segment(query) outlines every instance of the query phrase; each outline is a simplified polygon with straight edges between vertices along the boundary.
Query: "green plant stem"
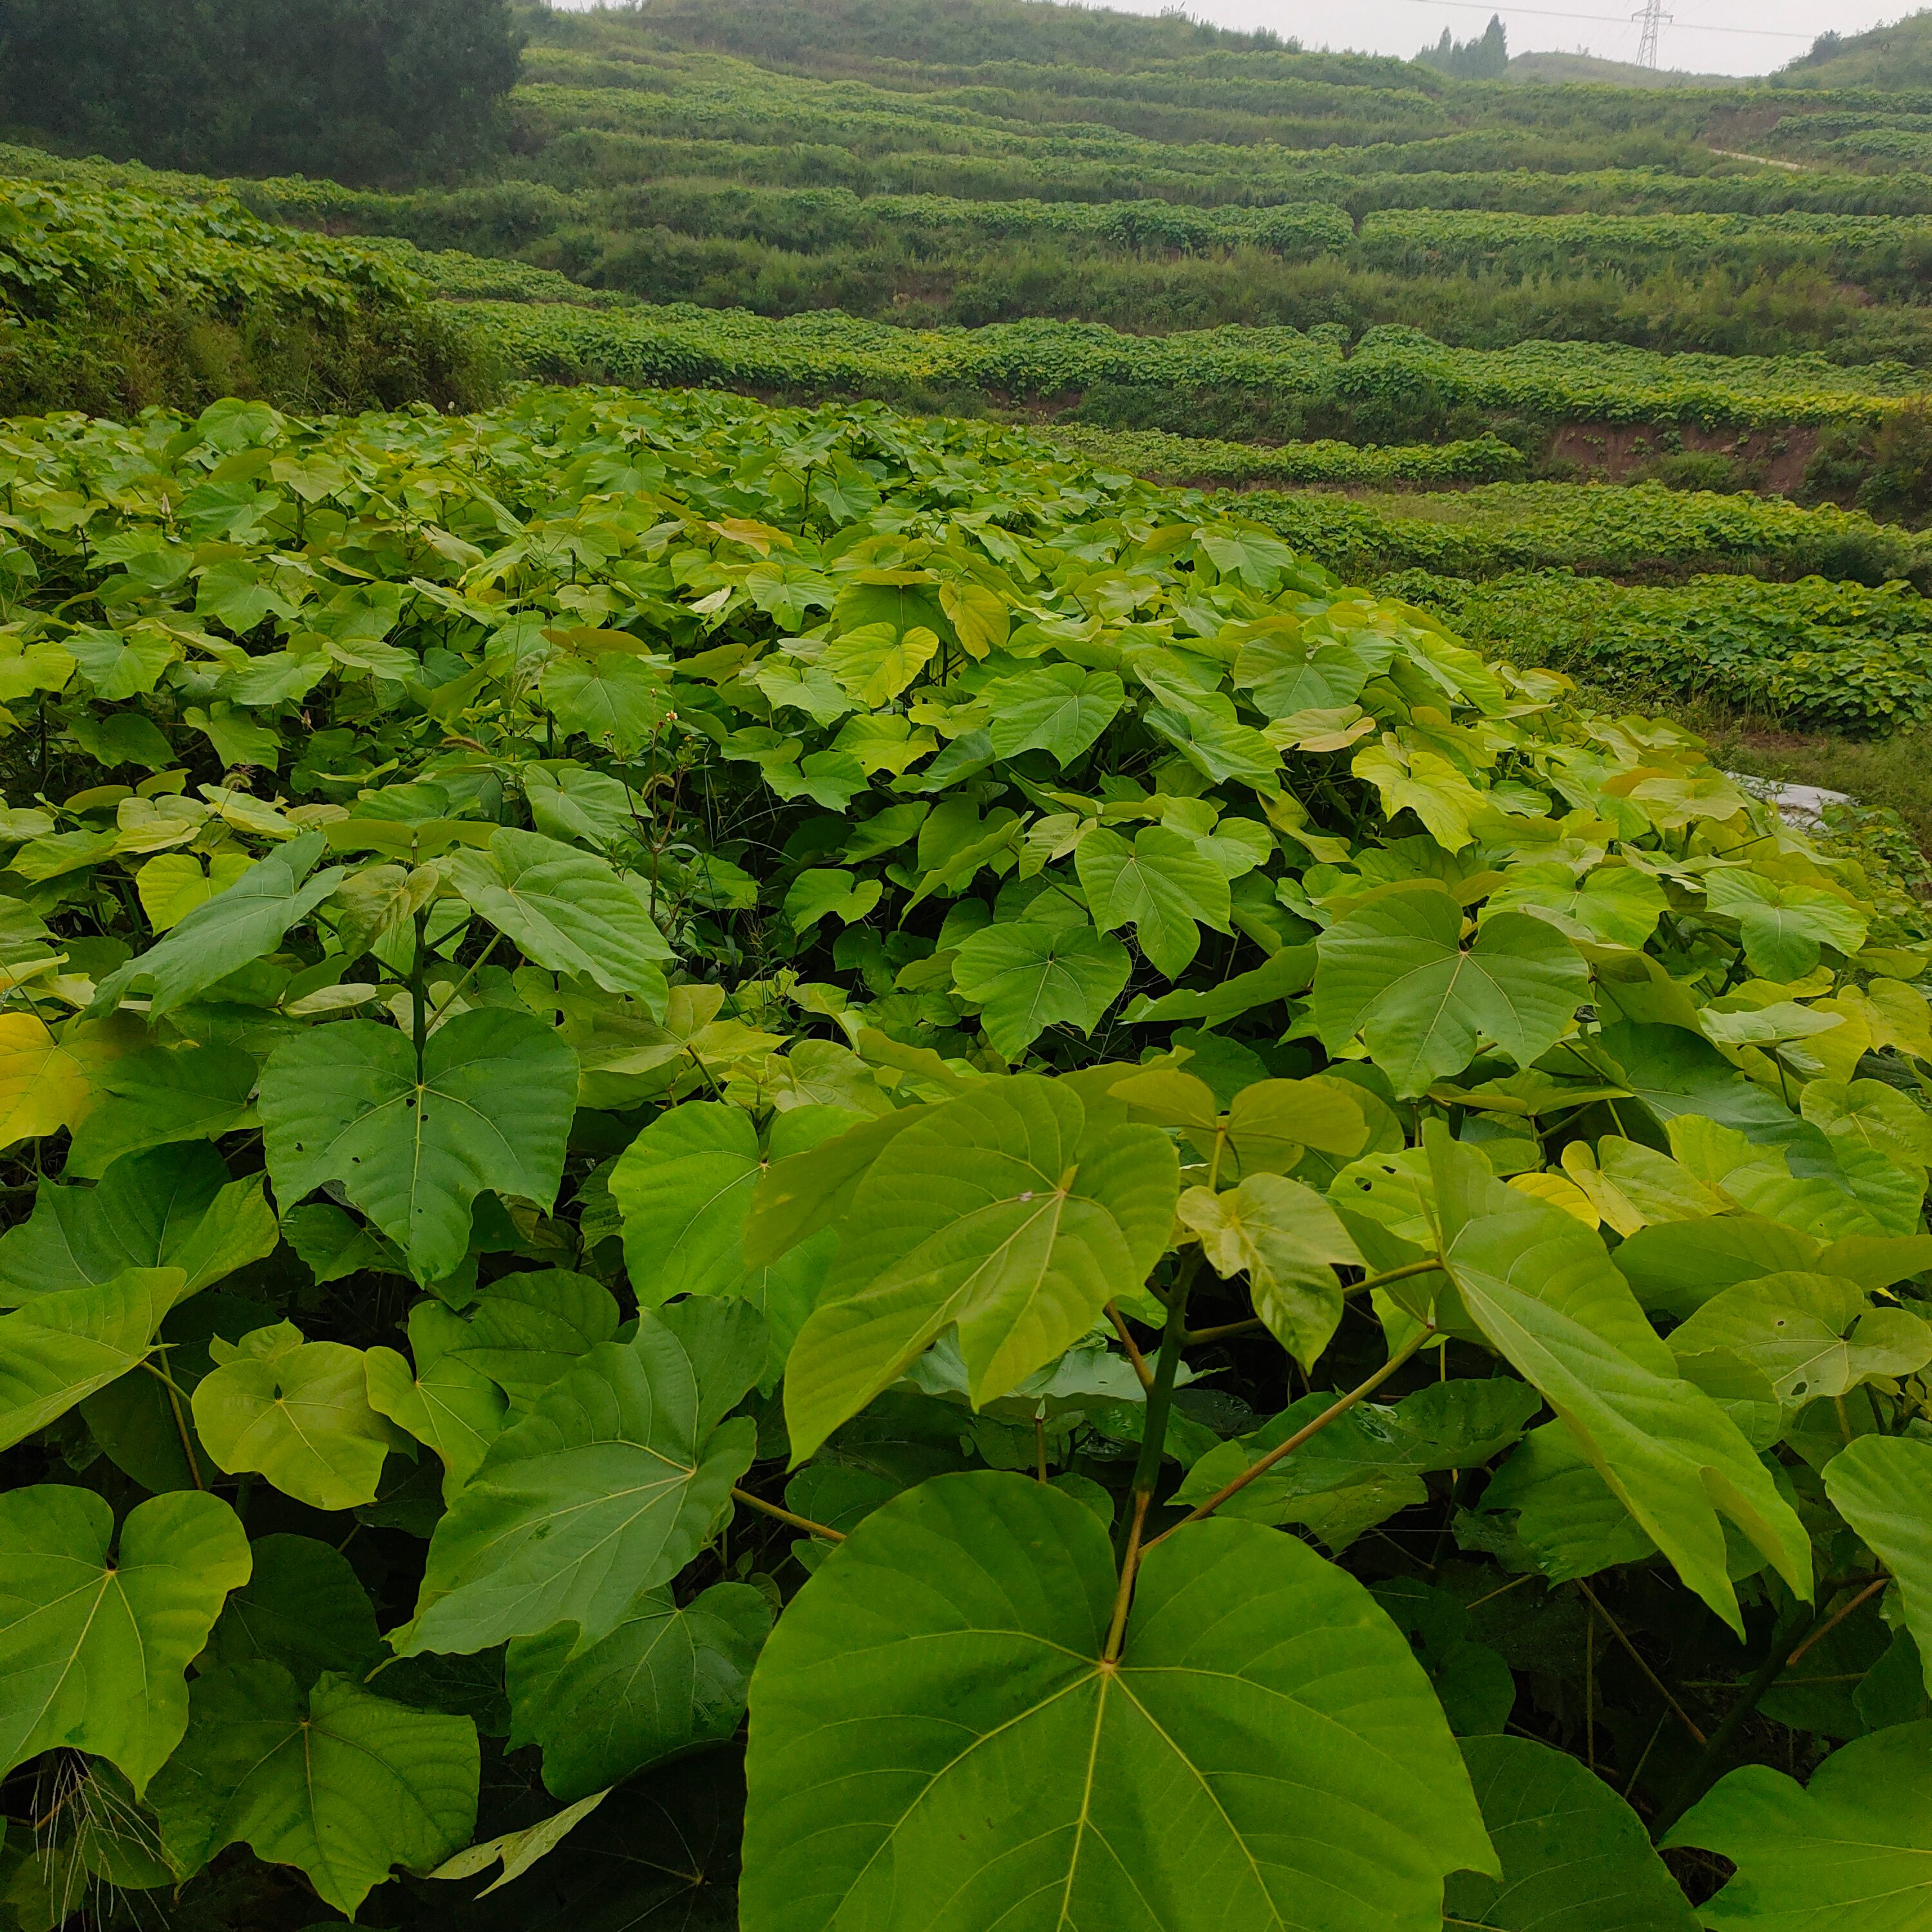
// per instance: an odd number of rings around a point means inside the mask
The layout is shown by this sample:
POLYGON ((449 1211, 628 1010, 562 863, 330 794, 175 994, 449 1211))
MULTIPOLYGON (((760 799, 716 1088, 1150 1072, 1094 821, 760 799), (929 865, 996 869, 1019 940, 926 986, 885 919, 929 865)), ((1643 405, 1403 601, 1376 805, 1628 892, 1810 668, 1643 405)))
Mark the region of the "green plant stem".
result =
POLYGON ((1142 1553, 1142 1538, 1151 1498, 1150 1492, 1136 1490, 1120 1565, 1119 1581, 1102 1654, 1102 1661, 1110 1665, 1118 1661, 1132 1594, 1133 1585, 1142 1553))
POLYGON ((1432 1323, 1422 1330, 1378 1370, 1300 1430, 1267 1454, 1147 1546, 1150 1550, 1180 1528, 1211 1515, 1240 1491, 1377 1390, 1403 1366, 1437 1332, 1432 1323))
POLYGON ((1186 1346, 1198 1346, 1257 1331, 1264 1328, 1266 1324, 1258 1317, 1250 1317, 1236 1322, 1189 1332, 1185 1338, 1186 1346))
POLYGON ((1186 1336, 1186 1310, 1193 1282, 1203 1258, 1196 1248, 1184 1262, 1168 1304, 1168 1314, 1151 1384, 1148 1386, 1142 1438, 1132 1481, 1132 1504, 1120 1551, 1118 1584, 1102 1658, 1109 1664, 1118 1658, 1142 1550, 1142 1538, 1158 1482, 1173 1390, 1186 1336))
POLYGON ((1578 1586, 1596 1615, 1600 1616, 1621 1646, 1686 1727, 1694 1741, 1702 1746, 1707 1742, 1706 1734, 1689 1715, 1589 1587, 1587 1582, 1579 1578, 1578 1586))
POLYGON ((426 1043, 428 1028, 424 980, 426 969, 426 933, 429 908, 425 906, 415 914, 415 945, 408 984, 412 1004, 412 1036, 415 1056, 417 1084, 420 1086, 424 1079, 426 1043))
POLYGON ((846 1540, 845 1533, 799 1515, 760 1498, 748 1490, 734 1486, 730 1492, 734 1499, 822 1540, 835 1544, 846 1540))
POLYGON ((499 932, 493 935, 488 945, 466 969, 430 1016, 425 1028, 425 1033, 439 1021, 494 952, 504 935, 499 932))
POLYGON ((1771 1650, 1730 1711, 1711 1734, 1702 1752, 1652 1824, 1652 1840, 1658 1841, 1706 1791, 1726 1767, 1738 1734, 1796 1654, 1805 1646, 1826 1619, 1823 1613, 1815 1613, 1774 1641, 1771 1650))
MULTIPOLYGON (((1366 1277, 1358 1282, 1343 1286, 1342 1292, 1346 1298, 1372 1291, 1389 1284, 1441 1270, 1439 1259, 1431 1257, 1366 1277)), ((1196 1346, 1262 1330, 1267 1324, 1256 1316, 1230 1323, 1188 1332, 1185 1345, 1196 1346)))
POLYGON ((1786 1669, 1796 1664, 1811 1648, 1870 1599, 1882 1591, 1891 1580, 1888 1575, 1882 1575, 1874 1579, 1820 1623, 1817 1624, 1790 1654, 1785 1662, 1786 1669))
POLYGON ((1356 1282, 1344 1285, 1343 1294, 1351 1296, 1370 1292, 1402 1280, 1428 1274, 1444 1271, 1440 1256, 1431 1256, 1418 1261, 1369 1276, 1356 1282))
POLYGON ((163 1383, 176 1430, 182 1446, 194 1486, 198 1490, 205 1490, 207 1486, 203 1480, 182 1406, 182 1392, 167 1374, 150 1361, 143 1361, 141 1366, 163 1383))
POLYGON ((1153 1373, 1115 1303, 1111 1300, 1106 1304, 1106 1311, 1144 1390, 1152 1388, 1153 1373))
MULTIPOLYGON (((1202 1258, 1199 1250, 1192 1250, 1184 1262, 1170 1301, 1161 1345, 1147 1396, 1142 1438, 1132 1479, 1132 1492, 1136 1500, 1145 1496, 1149 1503, 1157 1486, 1174 1386, 1187 1335, 1185 1316, 1189 1294, 1202 1258)), ((1125 1565, 1124 1556, 1123 1588, 1130 1587, 1131 1570, 1125 1565)), ((1140 1514, 1144 1518, 1147 1504, 1141 1504, 1140 1514)), ((1123 1539, 1123 1552, 1131 1539, 1123 1539)))

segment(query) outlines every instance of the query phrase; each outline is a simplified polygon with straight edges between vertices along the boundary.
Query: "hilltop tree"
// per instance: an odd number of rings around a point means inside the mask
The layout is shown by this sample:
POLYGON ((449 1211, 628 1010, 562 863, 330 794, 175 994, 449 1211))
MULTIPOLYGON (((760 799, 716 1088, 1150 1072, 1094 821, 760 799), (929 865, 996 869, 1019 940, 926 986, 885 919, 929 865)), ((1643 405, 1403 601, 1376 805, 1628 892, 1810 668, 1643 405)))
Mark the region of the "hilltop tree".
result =
POLYGON ((1499 16, 1494 15, 1482 36, 1462 43, 1455 41, 1446 27, 1438 44, 1424 49, 1417 56, 1418 62, 1453 76, 1464 79, 1495 79, 1504 77, 1509 67, 1505 30, 1499 16))
POLYGON ((450 172, 486 152, 496 136, 498 105, 515 80, 519 46, 507 0, 9 0, 0 10, 0 114, 8 125, 73 148, 190 170, 227 174, 300 172, 361 184, 450 172))

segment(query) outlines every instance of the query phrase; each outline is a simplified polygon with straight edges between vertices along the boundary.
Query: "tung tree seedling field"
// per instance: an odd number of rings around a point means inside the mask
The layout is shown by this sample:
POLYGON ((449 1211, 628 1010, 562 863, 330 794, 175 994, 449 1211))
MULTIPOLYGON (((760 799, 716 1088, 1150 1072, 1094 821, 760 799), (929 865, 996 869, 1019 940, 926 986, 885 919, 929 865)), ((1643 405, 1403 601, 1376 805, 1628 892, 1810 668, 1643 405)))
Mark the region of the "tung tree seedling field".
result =
POLYGON ((1678 727, 1591 711, 1558 675, 1486 662, 1418 608, 1341 586, 1258 525, 985 428, 682 396, 532 392, 495 414, 292 421, 264 406, 12 423, 1 443, 6 866, 0 878, 0 1742, 8 1779, 7 1904, 22 1925, 151 1905, 221 1923, 746 1927, 751 1932, 1072 1924, 1188 1932, 1580 1926, 1917 1926, 1930 1911, 1932 1564, 1925 936, 1919 914, 1747 800, 1678 727))

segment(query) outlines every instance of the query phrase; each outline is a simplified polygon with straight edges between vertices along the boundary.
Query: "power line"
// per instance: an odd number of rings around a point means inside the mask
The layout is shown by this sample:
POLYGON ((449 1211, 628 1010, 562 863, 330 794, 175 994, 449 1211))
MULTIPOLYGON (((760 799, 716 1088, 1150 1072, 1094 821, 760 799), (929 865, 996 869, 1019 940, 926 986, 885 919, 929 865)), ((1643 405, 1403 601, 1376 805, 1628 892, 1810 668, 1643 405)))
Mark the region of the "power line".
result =
MULTIPOLYGON (((1497 0, 1413 0, 1413 4, 1450 6, 1488 14, 1580 20, 1628 26, 1633 16, 1628 15, 1611 16, 1502 4, 1497 0)), ((1810 41, 1815 35, 1791 31, 1726 26, 1678 20, 1675 23, 1680 29, 1702 32, 1781 38, 1810 41)))

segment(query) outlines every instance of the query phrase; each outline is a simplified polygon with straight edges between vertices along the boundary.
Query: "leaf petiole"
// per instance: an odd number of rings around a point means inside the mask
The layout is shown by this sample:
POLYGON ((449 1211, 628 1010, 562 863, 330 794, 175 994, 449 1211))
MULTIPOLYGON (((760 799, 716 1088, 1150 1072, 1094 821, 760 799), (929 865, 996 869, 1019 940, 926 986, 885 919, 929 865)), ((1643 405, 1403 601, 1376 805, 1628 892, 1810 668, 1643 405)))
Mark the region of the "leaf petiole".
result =
POLYGON ((846 1540, 846 1533, 797 1514, 765 1500, 740 1487, 734 1486, 730 1492, 734 1499, 824 1540, 836 1544, 846 1540))
POLYGON ((1423 1328, 1379 1370, 1303 1428, 1271 1450, 1145 1546, 1150 1550, 1180 1528, 1210 1516, 1266 1472, 1379 1388, 1412 1359, 1438 1331, 1432 1323, 1423 1328))

